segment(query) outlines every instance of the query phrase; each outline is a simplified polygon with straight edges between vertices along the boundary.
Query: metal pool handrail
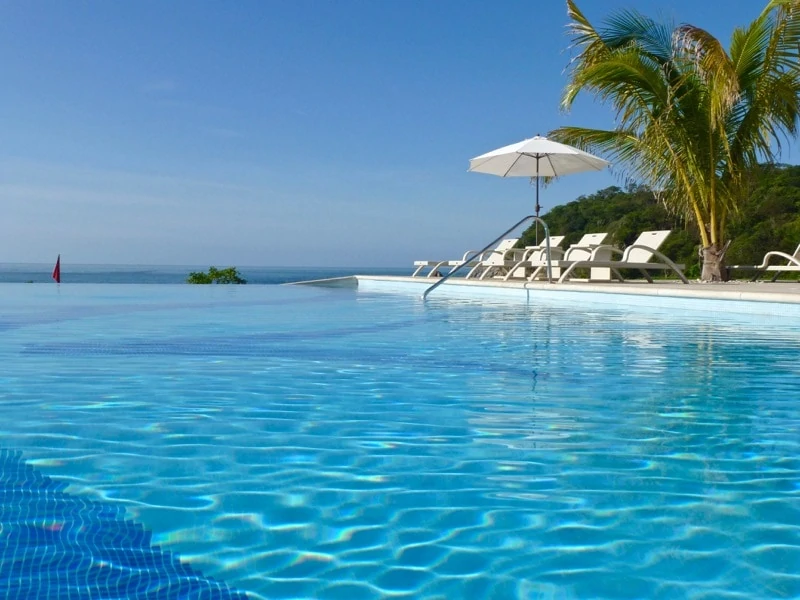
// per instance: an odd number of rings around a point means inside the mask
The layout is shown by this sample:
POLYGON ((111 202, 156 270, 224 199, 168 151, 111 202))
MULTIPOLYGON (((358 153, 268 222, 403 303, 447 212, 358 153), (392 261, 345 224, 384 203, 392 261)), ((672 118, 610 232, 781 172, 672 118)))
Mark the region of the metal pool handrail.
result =
POLYGON ((543 224, 545 235, 546 257, 546 270, 548 283, 552 283, 551 255, 550 250, 550 236, 547 224, 540 218, 534 215, 530 215, 525 217, 484 247, 482 250, 478 251, 467 259, 424 291, 422 298, 423 302, 431 292, 465 266, 488 250, 492 248, 507 235, 529 220, 543 224))

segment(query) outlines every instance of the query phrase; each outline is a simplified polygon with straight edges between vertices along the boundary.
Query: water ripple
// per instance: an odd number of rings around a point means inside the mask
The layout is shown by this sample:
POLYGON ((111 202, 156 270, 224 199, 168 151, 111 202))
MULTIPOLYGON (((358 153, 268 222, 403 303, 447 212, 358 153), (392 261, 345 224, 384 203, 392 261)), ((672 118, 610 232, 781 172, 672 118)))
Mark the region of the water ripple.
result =
POLYGON ((795 327, 661 318, 612 309, 587 313, 558 305, 516 306, 437 301, 424 306, 408 298, 347 293, 331 303, 307 297, 300 308, 284 298, 274 301, 195 303, 174 290, 165 310, 114 310, 80 313, 86 303, 65 308, 57 329, 49 330, 16 305, 19 327, 7 329, 0 340, 0 432, 5 444, 24 449, 42 471, 68 481, 72 492, 117 503, 155 532, 153 538, 207 573, 260 598, 723 598, 800 598, 800 409, 798 405, 800 336, 795 327))

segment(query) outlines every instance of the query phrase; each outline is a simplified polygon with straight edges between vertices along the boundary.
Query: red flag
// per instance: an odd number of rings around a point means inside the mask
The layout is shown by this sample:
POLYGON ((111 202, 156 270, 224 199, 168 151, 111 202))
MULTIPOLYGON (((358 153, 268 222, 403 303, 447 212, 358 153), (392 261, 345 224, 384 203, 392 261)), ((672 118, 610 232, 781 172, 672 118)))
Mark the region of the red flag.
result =
POLYGON ((62 282, 61 281, 60 264, 60 254, 59 254, 52 274, 52 278, 58 283, 62 282))

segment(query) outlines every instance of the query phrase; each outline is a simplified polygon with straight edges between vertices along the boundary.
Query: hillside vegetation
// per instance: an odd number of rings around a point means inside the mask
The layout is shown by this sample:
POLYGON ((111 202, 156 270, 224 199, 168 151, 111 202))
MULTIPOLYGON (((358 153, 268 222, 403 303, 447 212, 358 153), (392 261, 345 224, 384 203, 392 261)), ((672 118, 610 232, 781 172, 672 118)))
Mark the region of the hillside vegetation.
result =
MULTIPOLYGON (((575 242, 585 233, 608 231, 608 242, 621 248, 633 242, 642 231, 669 229, 674 231, 660 250, 676 262, 685 264, 687 277, 696 278, 700 272, 700 260, 698 254, 700 239, 695 226, 667 210, 654 193, 645 186, 631 185, 624 188, 610 187, 560 206, 555 207, 543 216, 552 235, 567 235, 563 247, 575 242)), ((792 254, 800 242, 800 166, 766 165, 758 168, 751 176, 751 192, 739 211, 732 216, 728 228, 730 244, 726 258, 726 264, 760 264, 765 253, 770 250, 780 250, 792 254)), ((532 245, 536 236, 532 226, 522 236, 521 245, 532 245)), ((746 277, 741 273, 733 272, 733 277, 746 277)))
POLYGON ((698 25, 653 19, 632 9, 617 10, 596 28, 579 9, 576 0, 567 0, 571 60, 567 69, 568 81, 562 96, 562 108, 568 111, 578 97, 585 96, 612 109, 615 116, 611 129, 575 125, 563 126, 547 134, 553 139, 605 157, 626 180, 640 182, 659 192, 658 201, 687 220, 686 225, 699 238, 702 257, 701 281, 718 281, 727 278, 726 261, 727 242, 736 234, 730 228, 749 199, 752 183, 750 176, 760 163, 779 163, 782 147, 800 134, 800 0, 768 0, 752 21, 736 28, 727 44, 698 25))

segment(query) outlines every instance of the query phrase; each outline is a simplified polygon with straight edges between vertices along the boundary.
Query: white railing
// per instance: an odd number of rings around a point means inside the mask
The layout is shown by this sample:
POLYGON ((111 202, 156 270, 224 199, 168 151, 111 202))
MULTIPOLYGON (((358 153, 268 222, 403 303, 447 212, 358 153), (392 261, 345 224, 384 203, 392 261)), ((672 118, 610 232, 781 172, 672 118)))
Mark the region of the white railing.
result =
POLYGON ((552 283, 552 275, 550 245, 550 236, 547 224, 540 218, 534 215, 530 215, 525 217, 480 250, 465 260, 459 265, 445 275, 435 283, 425 290, 422 296, 423 301, 435 289, 446 281, 462 268, 470 263, 485 252, 493 248, 499 241, 503 239, 510 233, 515 230, 528 220, 532 220, 542 224, 545 234, 546 262, 546 271, 548 283, 552 283))

